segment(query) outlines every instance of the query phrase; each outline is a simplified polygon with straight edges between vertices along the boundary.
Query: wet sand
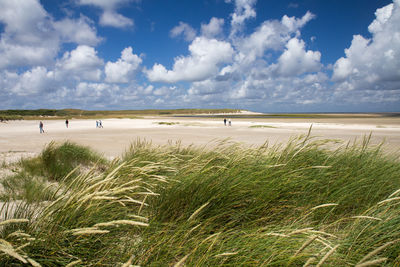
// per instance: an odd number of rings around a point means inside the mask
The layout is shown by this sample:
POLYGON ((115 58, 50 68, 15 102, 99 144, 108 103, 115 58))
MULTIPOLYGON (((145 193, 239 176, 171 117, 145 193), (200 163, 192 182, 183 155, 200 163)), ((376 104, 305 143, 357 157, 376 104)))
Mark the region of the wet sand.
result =
POLYGON ((138 139, 146 140, 158 145, 164 145, 170 142, 180 142, 184 145, 210 145, 217 140, 228 139, 248 145, 257 146, 264 144, 267 140, 269 144, 285 143, 292 137, 307 133, 312 123, 312 135, 322 139, 336 139, 344 142, 360 140, 366 135, 372 133, 371 144, 377 144, 385 140, 384 149, 389 152, 396 152, 400 150, 400 118, 396 117, 392 118, 328 118, 310 119, 260 118, 232 119, 232 126, 224 126, 222 119, 218 118, 185 118, 163 117, 149 117, 141 119, 106 119, 102 120, 104 128, 96 128, 95 120, 79 120, 71 119, 67 129, 64 120, 43 120, 45 133, 39 134, 39 121, 11 121, 4 123, 0 123, 0 161, 12 161, 23 156, 29 156, 39 153, 45 145, 53 141, 60 142, 68 140, 88 146, 110 158, 120 156, 129 146, 132 142, 138 139), (159 124, 160 122, 167 123, 174 123, 173 125, 159 124))

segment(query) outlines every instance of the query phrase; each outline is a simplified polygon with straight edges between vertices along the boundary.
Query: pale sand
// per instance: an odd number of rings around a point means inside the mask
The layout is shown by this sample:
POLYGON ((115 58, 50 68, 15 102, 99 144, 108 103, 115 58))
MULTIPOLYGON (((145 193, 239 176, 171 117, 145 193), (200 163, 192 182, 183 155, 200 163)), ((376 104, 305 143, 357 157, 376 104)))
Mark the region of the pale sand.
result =
POLYGON ((216 118, 182 118, 160 117, 148 117, 144 119, 106 119, 102 120, 104 128, 96 128, 95 120, 79 120, 71 119, 68 130, 65 126, 64 120, 43 120, 45 133, 40 135, 38 125, 40 121, 12 121, 5 123, 0 123, 0 161, 12 162, 23 156, 30 156, 38 153, 51 141, 61 142, 67 140, 88 146, 110 158, 119 156, 128 148, 131 143, 139 138, 148 140, 157 145, 164 145, 170 142, 180 141, 183 145, 204 145, 216 140, 228 139, 249 145, 258 146, 263 144, 267 141, 271 144, 284 143, 294 136, 307 133, 312 123, 312 135, 328 139, 337 139, 347 141, 361 140, 363 136, 372 134, 372 143, 376 144, 385 140, 385 150, 391 152, 400 151, 400 118, 371 118, 353 119, 349 118, 335 119, 284 119, 280 118, 264 119, 232 119, 232 127, 224 126, 222 119, 216 118), (159 125, 158 122, 174 122, 179 124, 171 125, 159 125), (256 125, 268 126, 263 128, 249 128, 256 125))

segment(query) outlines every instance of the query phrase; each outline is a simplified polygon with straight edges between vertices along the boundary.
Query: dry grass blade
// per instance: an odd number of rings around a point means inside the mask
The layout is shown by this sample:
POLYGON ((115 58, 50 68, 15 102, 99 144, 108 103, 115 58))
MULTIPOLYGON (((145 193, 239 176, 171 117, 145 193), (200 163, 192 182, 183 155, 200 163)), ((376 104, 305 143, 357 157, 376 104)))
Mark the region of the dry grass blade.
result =
POLYGON ((279 233, 269 232, 271 233, 266 233, 265 236, 270 236, 285 237, 289 237, 289 235, 279 233))
POLYGON ((305 263, 303 266, 304 267, 310 266, 316 259, 315 256, 311 256, 305 263))
POLYGON ((400 193, 400 189, 397 190, 391 194, 388 198, 392 198, 393 197, 399 193, 400 193))
POLYGON ((303 244, 296 252, 294 255, 295 256, 296 256, 300 253, 314 241, 318 236, 313 236, 311 237, 305 242, 303 244))
POLYGON ((216 233, 215 233, 209 236, 203 240, 200 244, 202 244, 207 241, 213 238, 217 237, 222 233, 220 232, 216 233))
POLYGON ((21 250, 26 247, 30 245, 32 243, 29 242, 27 243, 26 243, 16 248, 15 251, 17 251, 21 250))
POLYGON ((309 227, 309 228, 298 229, 293 231, 288 234, 289 236, 299 234, 306 232, 308 232, 314 228, 309 227))
POLYGON ((19 254, 14 250, 12 248, 8 248, 1 246, 0 247, 0 251, 1 251, 10 256, 26 264, 27 264, 27 260, 19 254))
POLYGON ((382 219, 380 218, 370 216, 366 216, 360 215, 358 216, 353 216, 350 218, 363 219, 369 219, 373 220, 382 221, 382 219))
POLYGON ((322 265, 334 252, 339 246, 340 245, 336 245, 336 246, 331 249, 331 250, 326 253, 324 257, 320 260, 316 266, 317 267, 323 266, 322 265))
POLYGON ((219 254, 214 257, 219 257, 230 256, 238 254, 238 252, 224 252, 226 253, 219 254))
POLYGON ((274 168, 286 166, 288 164, 277 164, 273 165, 266 165, 267 168, 274 168))
POLYGON ((174 267, 179 267, 183 266, 183 265, 186 260, 190 255, 191 254, 189 254, 185 256, 174 265, 174 267))
POLYGON ((94 225, 94 228, 99 227, 115 226, 122 225, 142 226, 146 227, 150 225, 147 223, 135 221, 129 220, 114 220, 114 221, 99 223, 94 225))
POLYGON ((31 235, 24 233, 18 230, 18 231, 12 233, 7 236, 7 238, 14 237, 27 237, 27 238, 31 237, 31 235))
POLYGON ((326 249, 327 248, 332 249, 333 247, 328 243, 326 239, 324 239, 320 236, 317 236, 317 237, 316 241, 324 245, 326 249))
POLYGON ((30 221, 27 219, 9 219, 1 222, 0 221, 0 226, 13 223, 26 223, 30 221))
POLYGON ((354 267, 363 267, 377 265, 382 263, 386 261, 388 259, 386 258, 381 258, 374 260, 365 262, 360 264, 358 264, 354 267))
POLYGON ((309 168, 314 169, 325 169, 332 168, 332 166, 312 166, 309 168))
POLYGON ((83 260, 79 259, 77 260, 76 260, 66 265, 65 267, 71 267, 78 264, 82 262, 82 261, 83 260))
POLYGON ((195 218, 201 210, 205 208, 210 202, 208 200, 208 202, 204 204, 193 213, 188 219, 188 221, 189 221, 195 218))
POLYGON ((392 197, 394 198, 389 198, 385 200, 381 201, 377 203, 379 205, 389 202, 397 200, 400 200, 400 197, 392 197))
POLYGON ((101 234, 105 234, 110 232, 108 230, 92 229, 91 230, 87 230, 77 231, 71 234, 75 236, 80 235, 84 235, 101 234))
POLYGON ((336 238, 338 237, 332 234, 327 233, 322 231, 314 230, 310 230, 311 233, 319 234, 335 238, 336 238))
POLYGON ((148 218, 141 216, 133 214, 129 214, 126 216, 130 217, 142 220, 146 222, 148 221, 148 218))
POLYGON ((12 244, 5 240, 0 238, 0 247, 13 248, 12 244))
POLYGON ((311 209, 311 210, 315 210, 321 208, 333 206, 337 206, 339 204, 333 203, 326 203, 328 204, 324 204, 316 206, 312 208, 311 209))
POLYGON ((34 260, 30 258, 27 258, 27 260, 32 266, 37 267, 41 267, 41 265, 37 262, 34 260))
POLYGON ((120 267, 130 267, 134 258, 134 255, 132 255, 127 262, 126 262, 120 267))
POLYGON ((369 253, 361 259, 358 263, 359 264, 363 263, 364 262, 377 254, 381 251, 388 247, 389 246, 399 241, 400 240, 396 240, 388 242, 369 253))

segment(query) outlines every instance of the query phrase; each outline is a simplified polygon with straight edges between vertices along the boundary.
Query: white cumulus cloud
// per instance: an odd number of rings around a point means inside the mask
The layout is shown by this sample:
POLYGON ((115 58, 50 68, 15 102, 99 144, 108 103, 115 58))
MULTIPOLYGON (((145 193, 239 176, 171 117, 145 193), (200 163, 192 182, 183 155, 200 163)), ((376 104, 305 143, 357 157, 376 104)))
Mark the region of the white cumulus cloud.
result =
POLYGON ((65 52, 61 60, 57 61, 57 68, 62 76, 71 75, 78 80, 99 81, 101 77, 101 69, 100 69, 103 65, 103 60, 97 56, 97 51, 92 47, 84 45, 80 45, 75 49, 70 52, 69 51, 65 52))
POLYGON ((197 37, 189 46, 190 55, 186 57, 180 57, 176 58, 172 70, 167 70, 162 64, 155 64, 152 69, 147 71, 148 79, 153 82, 163 82, 172 83, 180 81, 196 81, 203 80, 210 76, 217 74, 219 65, 231 61, 234 50, 228 42, 220 41, 213 39, 208 39, 204 37, 197 37))
POLYGON ((84 16, 82 16, 78 19, 72 19, 68 18, 58 21, 54 22, 54 27, 60 35, 64 42, 71 42, 84 45, 94 45, 98 44, 101 40, 101 38, 97 36, 96 29, 92 24, 91 20, 84 16))
POLYGON ((279 57, 278 62, 278 71, 280 75, 287 76, 293 76, 301 74, 308 72, 315 72, 320 70, 321 66, 320 60, 321 56, 321 53, 317 51, 310 51, 312 50, 305 51, 305 42, 296 38, 292 38, 286 45, 286 49, 283 54, 279 57))
POLYGON ((349 48, 345 49, 345 56, 338 59, 334 65, 332 79, 337 83, 336 90, 342 91, 346 89, 349 90, 400 90, 400 0, 395 0, 393 3, 378 9, 375 13, 376 19, 369 25, 368 29, 372 35, 372 39, 368 39, 360 35, 355 35, 349 48))
POLYGON ((45 91, 51 88, 51 86, 54 82, 54 72, 48 72, 45 67, 36 67, 32 69, 25 72, 18 77, 18 81, 15 84, 11 89, 12 92, 20 96, 25 96, 37 94, 45 91))
POLYGON ((132 47, 126 47, 121 53, 121 58, 114 62, 107 62, 105 68, 105 72, 106 76, 105 81, 111 83, 127 83, 134 78, 133 76, 135 71, 137 70, 142 62, 141 58, 133 53, 132 47))
POLYGON ((53 31, 51 19, 41 5, 38 0, 16 0, 14 1, 0 1, 0 20, 5 26, 4 31, 1 35, 0 46, 0 68, 8 67, 46 64, 52 60, 57 53, 59 48, 59 39, 57 34, 53 31))
POLYGON ((4 23, 4 30, 0 37, 0 68, 13 68, 23 66, 35 66, 40 65, 51 66, 56 57, 63 42, 70 42, 80 44, 95 45, 102 39, 97 36, 96 29, 91 25, 91 21, 82 15, 79 19, 62 19, 58 21, 54 19, 51 15, 47 13, 38 0, 16 0, 14 1, 0 1, 0 23, 4 23))

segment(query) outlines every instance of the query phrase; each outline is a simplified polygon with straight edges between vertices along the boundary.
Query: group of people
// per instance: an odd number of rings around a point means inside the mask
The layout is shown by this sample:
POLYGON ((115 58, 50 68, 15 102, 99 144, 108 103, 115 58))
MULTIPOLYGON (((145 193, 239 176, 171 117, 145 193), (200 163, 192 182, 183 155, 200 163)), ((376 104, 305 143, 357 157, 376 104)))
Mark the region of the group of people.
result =
MULTIPOLYGON (((44 133, 45 132, 44 129, 44 125, 42 121, 40 121, 39 124, 40 133, 44 133)), ((100 120, 96 120, 96 128, 103 128, 102 121, 100 120)), ((69 128, 69 121, 67 118, 65 121, 66 128, 69 128)))
MULTIPOLYGON (((40 133, 45 133, 44 129, 44 125, 42 121, 40 121, 39 124, 40 133)), ((69 126, 69 121, 67 118, 65 122, 66 128, 70 127, 69 126)))
MULTIPOLYGON (((102 121, 100 120, 96 120, 96 128, 103 128, 102 121)), ((44 133, 44 125, 42 121, 40 121, 39 124, 40 133, 44 133)), ((229 126, 233 126, 232 125, 231 119, 228 119, 228 121, 225 117, 224 120, 224 125, 227 126, 227 121, 229 126)), ((66 128, 70 127, 69 126, 69 121, 67 118, 65 122, 66 128)))

